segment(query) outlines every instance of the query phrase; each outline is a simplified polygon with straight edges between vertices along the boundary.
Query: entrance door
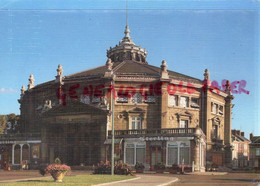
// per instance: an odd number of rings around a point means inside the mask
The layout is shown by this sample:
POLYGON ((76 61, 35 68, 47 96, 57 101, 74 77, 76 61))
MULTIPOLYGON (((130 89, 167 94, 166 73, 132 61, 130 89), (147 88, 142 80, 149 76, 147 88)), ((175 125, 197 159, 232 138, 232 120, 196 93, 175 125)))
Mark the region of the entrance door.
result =
POLYGON ((223 158, 222 154, 219 154, 215 153, 213 154, 212 155, 212 159, 213 163, 217 164, 218 166, 222 166, 223 164, 223 158))
POLYGON ((162 148, 159 146, 153 146, 155 147, 151 147, 150 154, 151 159, 150 164, 151 170, 154 170, 154 165, 159 164, 157 163, 162 163, 162 148))

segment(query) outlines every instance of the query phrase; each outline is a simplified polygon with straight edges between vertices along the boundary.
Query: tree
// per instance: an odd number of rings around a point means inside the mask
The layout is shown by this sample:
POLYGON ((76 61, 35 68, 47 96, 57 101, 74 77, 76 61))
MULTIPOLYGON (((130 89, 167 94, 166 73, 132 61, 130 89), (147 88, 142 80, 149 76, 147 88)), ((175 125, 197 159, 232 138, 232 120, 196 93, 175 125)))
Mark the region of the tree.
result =
POLYGON ((19 126, 20 116, 18 115, 13 114, 15 113, 10 113, 12 114, 8 114, 7 117, 7 122, 6 126, 5 133, 14 133, 18 132, 19 128, 19 126))
POLYGON ((5 115, 0 115, 0 134, 3 134, 5 131, 7 123, 7 116, 5 115))

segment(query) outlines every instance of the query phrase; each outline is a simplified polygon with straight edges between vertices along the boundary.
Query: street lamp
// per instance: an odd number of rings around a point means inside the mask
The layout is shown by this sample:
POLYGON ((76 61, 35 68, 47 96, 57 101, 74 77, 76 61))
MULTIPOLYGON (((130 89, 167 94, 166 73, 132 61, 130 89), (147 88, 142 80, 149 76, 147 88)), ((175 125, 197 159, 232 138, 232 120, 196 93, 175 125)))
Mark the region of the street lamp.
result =
POLYGON ((112 133, 111 148, 111 175, 114 175, 114 115, 115 99, 115 79, 116 75, 112 74, 112 95, 111 93, 112 97, 112 133))

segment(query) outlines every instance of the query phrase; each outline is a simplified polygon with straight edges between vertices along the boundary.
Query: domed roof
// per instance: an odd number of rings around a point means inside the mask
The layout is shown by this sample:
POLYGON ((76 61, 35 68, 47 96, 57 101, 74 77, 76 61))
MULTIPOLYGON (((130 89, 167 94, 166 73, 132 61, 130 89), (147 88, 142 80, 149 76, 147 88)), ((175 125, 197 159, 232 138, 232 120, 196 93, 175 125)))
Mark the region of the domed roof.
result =
MULTIPOLYGON (((119 77, 120 76, 133 76, 152 77, 160 79, 159 78, 161 77, 160 72, 161 72, 161 68, 147 64, 142 64, 142 63, 131 60, 125 60, 121 62, 114 62, 113 65, 112 69, 114 74, 115 74, 119 77)), ((108 66, 105 65, 87 70, 73 74, 65 76, 67 80, 72 79, 83 78, 100 77, 104 77, 104 75, 107 71, 107 67, 108 66)), ((173 79, 192 82, 197 83, 201 83, 203 82, 199 79, 195 78, 179 73, 169 70, 167 70, 171 79, 173 79)))
POLYGON ((145 49, 141 48, 141 46, 136 46, 134 42, 132 40, 130 36, 130 30, 128 25, 126 25, 124 33, 125 33, 125 35, 121 41, 120 40, 119 44, 112 48, 111 46, 109 50, 107 50, 107 57, 111 59, 113 63, 114 62, 122 62, 125 60, 130 60, 138 62, 147 64, 146 60, 147 52, 145 49))

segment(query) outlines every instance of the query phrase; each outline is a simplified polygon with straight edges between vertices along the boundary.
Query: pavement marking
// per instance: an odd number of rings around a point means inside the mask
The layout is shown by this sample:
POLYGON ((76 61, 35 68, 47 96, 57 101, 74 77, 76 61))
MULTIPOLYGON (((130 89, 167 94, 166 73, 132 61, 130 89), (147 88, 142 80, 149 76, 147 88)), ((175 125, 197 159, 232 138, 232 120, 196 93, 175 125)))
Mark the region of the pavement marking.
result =
POLYGON ((135 177, 137 178, 133 178, 119 181, 110 182, 99 184, 93 185, 96 186, 103 186, 113 184, 125 182, 136 180, 142 178, 140 177, 135 177))
POLYGON ((175 177, 173 180, 166 183, 160 184, 157 186, 166 186, 178 181, 179 179, 175 177))

